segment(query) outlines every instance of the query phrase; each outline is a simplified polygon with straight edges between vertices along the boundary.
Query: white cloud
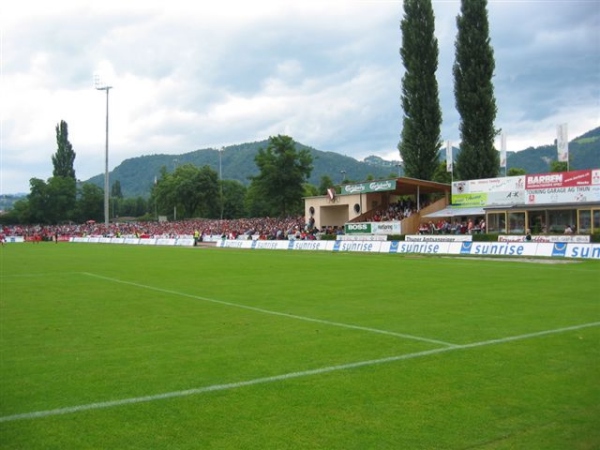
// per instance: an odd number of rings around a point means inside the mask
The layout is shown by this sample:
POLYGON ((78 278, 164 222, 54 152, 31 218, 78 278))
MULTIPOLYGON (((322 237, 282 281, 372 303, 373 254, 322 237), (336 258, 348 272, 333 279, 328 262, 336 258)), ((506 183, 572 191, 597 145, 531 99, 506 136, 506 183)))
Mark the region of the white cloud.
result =
MULTIPOLYGON (((200 149, 265 139, 270 135, 284 133, 311 147, 362 158, 371 154, 398 159, 396 148, 401 130, 400 86, 403 70, 400 57, 402 1, 259 1, 255 2, 111 1, 89 3, 59 0, 48 3, 12 2, 4 6, 1 25, 2 67, 0 94, 2 120, 0 192, 27 191, 30 177, 47 178, 52 174, 51 155, 56 151, 54 128, 62 119, 68 123, 71 142, 76 152, 75 169, 82 180, 104 171, 105 92, 93 89, 92 74, 101 70, 110 82, 110 168, 127 158, 156 153, 178 154, 200 149)), ((496 58, 495 86, 498 110, 496 125, 507 133, 509 151, 553 143, 557 123, 568 122, 571 138, 600 125, 599 109, 600 90, 599 8, 594 2, 576 1, 524 2, 489 1, 491 35, 496 58)), ((452 68, 459 1, 433 1, 440 51, 438 76, 443 115, 442 139, 458 143, 458 115, 454 108, 452 68)))

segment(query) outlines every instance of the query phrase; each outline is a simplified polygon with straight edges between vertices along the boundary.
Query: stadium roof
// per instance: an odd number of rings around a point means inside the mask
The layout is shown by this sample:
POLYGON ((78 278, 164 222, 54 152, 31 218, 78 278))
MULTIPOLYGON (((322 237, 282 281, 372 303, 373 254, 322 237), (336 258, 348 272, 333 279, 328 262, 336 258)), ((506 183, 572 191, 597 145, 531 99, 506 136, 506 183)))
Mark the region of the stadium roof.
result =
POLYGON ((396 179, 396 189, 392 192, 397 195, 414 195, 421 194, 444 193, 451 193, 451 185, 432 181, 428 181, 405 177, 400 177, 396 179))

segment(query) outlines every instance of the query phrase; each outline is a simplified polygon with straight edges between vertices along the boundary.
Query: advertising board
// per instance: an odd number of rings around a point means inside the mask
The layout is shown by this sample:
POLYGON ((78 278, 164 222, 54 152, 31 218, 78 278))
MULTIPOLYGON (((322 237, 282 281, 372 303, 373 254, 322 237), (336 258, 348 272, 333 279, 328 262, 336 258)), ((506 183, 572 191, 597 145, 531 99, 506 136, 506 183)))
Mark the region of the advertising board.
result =
POLYGON ((401 226, 400 222, 394 221, 392 222, 371 222, 349 223, 345 223, 344 228, 345 234, 349 235, 358 234, 367 234, 386 235, 401 234, 401 226))
POLYGON ((352 194, 373 192, 388 191, 392 191, 396 189, 396 180, 385 180, 381 181, 375 181, 366 183, 362 183, 350 184, 342 186, 341 190, 343 194, 352 194))
POLYGON ((578 170, 576 171, 550 173, 526 175, 525 189, 529 190, 536 189, 563 188, 585 186, 590 186, 593 184, 600 184, 599 174, 597 173, 593 177, 593 172, 598 172, 598 170, 578 170))

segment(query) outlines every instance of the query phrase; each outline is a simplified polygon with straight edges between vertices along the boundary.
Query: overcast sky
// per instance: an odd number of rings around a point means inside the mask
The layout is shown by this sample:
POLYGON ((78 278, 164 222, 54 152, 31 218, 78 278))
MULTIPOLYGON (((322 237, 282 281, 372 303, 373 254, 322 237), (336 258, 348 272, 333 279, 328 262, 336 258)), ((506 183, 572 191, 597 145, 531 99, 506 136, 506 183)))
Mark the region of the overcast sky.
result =
MULTIPOLYGON (((29 192, 29 179, 52 177, 51 157, 56 151, 55 127, 62 119, 68 123, 70 140, 76 153, 75 168, 79 180, 104 172, 106 93, 94 89, 93 75, 99 71, 110 86, 109 167, 110 171, 125 159, 150 154, 176 154, 267 139, 271 135, 284 134, 319 150, 331 151, 361 159, 370 155, 399 160, 396 148, 401 133, 402 115, 400 97, 403 68, 400 56, 402 1, 286 0, 153 1, 107 0, 93 2, 58 0, 43 2, 25 0, 4 2, 0 9, 0 58, 1 166, 0 193, 29 192)), ((557 124, 567 123, 569 140, 600 125, 600 0, 489 0, 490 33, 496 61, 495 88, 498 110, 495 126, 506 131, 508 151, 554 143, 557 124)), ((452 69, 459 1, 433 1, 440 52, 438 78, 443 117, 442 138, 459 145, 459 118, 454 105, 452 69)))

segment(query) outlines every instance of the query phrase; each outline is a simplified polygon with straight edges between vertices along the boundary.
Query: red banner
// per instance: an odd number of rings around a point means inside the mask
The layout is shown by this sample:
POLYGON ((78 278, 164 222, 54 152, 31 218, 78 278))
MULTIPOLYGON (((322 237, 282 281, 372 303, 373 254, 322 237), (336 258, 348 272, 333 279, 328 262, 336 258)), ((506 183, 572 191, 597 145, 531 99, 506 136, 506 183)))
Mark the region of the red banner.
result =
POLYGON ((526 176, 526 189, 529 190, 535 189, 558 188, 566 187, 589 186, 592 184, 592 170, 581 170, 575 171, 529 175, 526 176))

